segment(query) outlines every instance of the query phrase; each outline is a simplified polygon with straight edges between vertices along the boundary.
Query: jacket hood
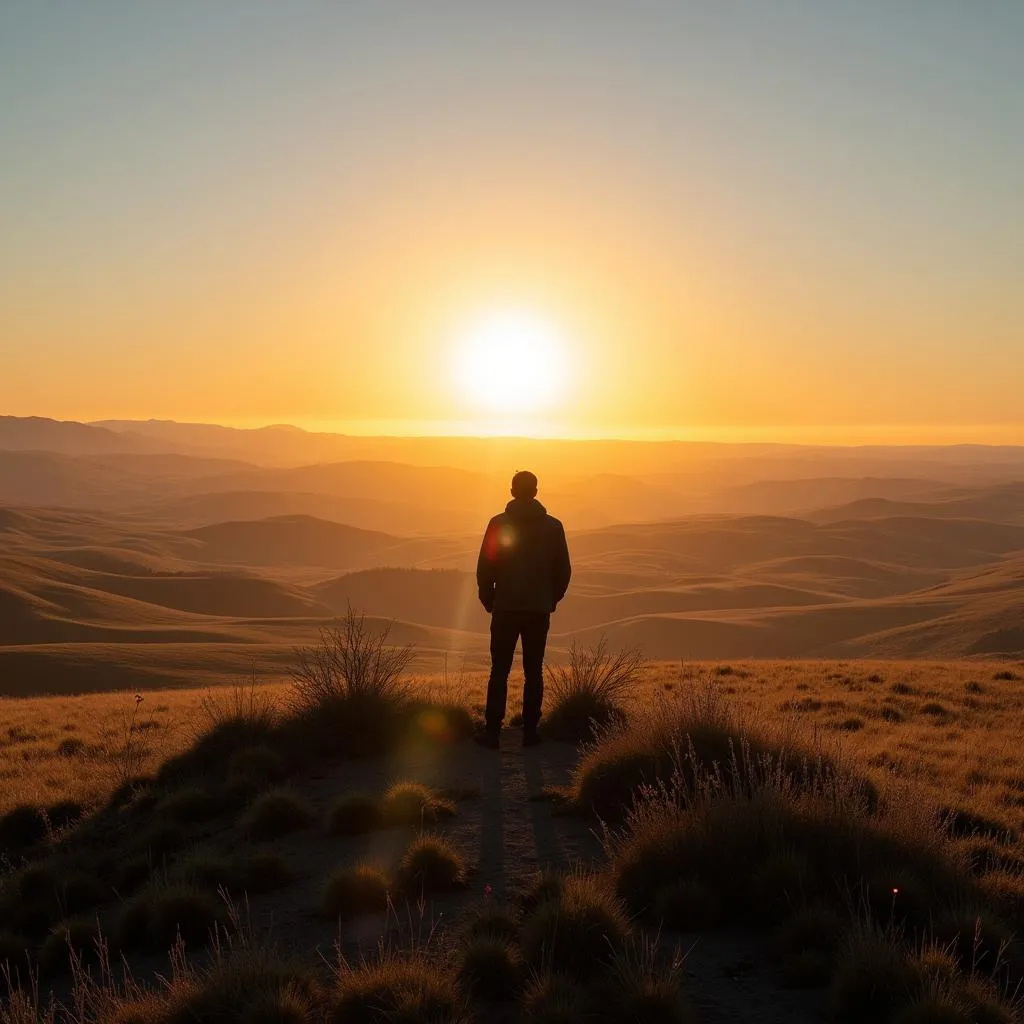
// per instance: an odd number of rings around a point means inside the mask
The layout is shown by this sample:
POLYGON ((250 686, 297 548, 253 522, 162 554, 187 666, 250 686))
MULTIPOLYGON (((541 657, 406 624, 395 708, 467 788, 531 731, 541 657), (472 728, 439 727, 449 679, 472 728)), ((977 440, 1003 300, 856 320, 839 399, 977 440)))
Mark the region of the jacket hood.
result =
POLYGON ((509 514, 515 516, 542 516, 547 514, 546 509, 536 498, 522 499, 524 498, 515 498, 507 503, 505 511, 509 514))

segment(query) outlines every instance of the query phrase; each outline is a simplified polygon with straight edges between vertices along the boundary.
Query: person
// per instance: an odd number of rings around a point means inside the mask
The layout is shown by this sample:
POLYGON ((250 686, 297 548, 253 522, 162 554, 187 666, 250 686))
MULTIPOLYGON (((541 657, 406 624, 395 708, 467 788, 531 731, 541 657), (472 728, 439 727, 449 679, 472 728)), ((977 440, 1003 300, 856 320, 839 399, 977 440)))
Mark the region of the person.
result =
POLYGON ((491 670, 488 685, 484 730, 475 736, 479 744, 496 750, 506 709, 507 685, 517 643, 521 638, 524 679, 523 702, 523 745, 530 748, 540 742, 539 726, 543 696, 543 662, 551 615, 567 591, 571 576, 571 566, 564 528, 536 498, 539 482, 531 471, 517 471, 511 480, 512 499, 503 511, 489 521, 481 545, 477 567, 477 580, 481 604, 491 616, 490 637, 491 670))

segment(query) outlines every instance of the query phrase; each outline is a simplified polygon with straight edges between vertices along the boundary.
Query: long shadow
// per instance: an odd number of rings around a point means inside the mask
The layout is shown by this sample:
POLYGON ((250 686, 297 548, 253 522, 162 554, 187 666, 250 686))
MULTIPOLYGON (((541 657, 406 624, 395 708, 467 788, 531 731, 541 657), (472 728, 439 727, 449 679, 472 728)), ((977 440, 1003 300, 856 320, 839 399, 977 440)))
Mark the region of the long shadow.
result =
POLYGON ((487 865, 493 872, 493 878, 481 878, 481 885, 491 885, 493 895, 499 902, 507 899, 505 872, 504 801, 505 797, 502 779, 502 761, 508 754, 503 750, 496 755, 491 751, 478 755, 476 767, 478 774, 481 797, 481 816, 479 836, 479 865, 487 865))
POLYGON ((523 750, 522 759, 529 803, 529 815, 533 832, 539 867, 555 867, 561 869, 568 867, 568 858, 557 834, 552 816, 551 803, 538 799, 545 787, 552 784, 554 779, 545 777, 545 765, 542 749, 523 750))

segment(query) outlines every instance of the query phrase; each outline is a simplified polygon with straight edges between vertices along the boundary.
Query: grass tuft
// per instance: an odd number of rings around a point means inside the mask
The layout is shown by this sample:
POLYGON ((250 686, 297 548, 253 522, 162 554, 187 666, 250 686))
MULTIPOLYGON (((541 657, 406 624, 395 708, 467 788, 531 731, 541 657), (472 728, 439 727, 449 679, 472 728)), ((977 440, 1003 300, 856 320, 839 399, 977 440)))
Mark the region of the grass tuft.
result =
POLYGON ((720 903, 714 891, 696 878, 681 878, 656 891, 650 914, 643 915, 672 929, 680 931, 702 931, 717 927, 721 918, 720 903))
POLYGON ((465 885, 466 871, 462 858, 453 844, 441 836, 430 834, 423 834, 414 839, 401 858, 396 874, 396 880, 400 889, 407 894, 426 893, 456 889, 465 885))
POLYGON ((376 962, 353 967, 343 964, 338 973, 329 1018, 330 1024, 380 1024, 383 1020, 407 1024, 456 1024, 463 1016, 463 1002, 452 974, 422 955, 385 954, 376 962))
POLYGON ((249 838, 257 840, 269 840, 310 827, 316 818, 314 812, 308 801, 298 793, 285 788, 278 788, 262 794, 242 817, 241 822, 242 829, 249 838))
POLYGON ((364 792, 353 792, 342 797, 332 808, 329 813, 326 826, 328 834, 336 836, 352 836, 366 833, 380 826, 382 818, 379 802, 372 794, 364 792))
POLYGON ((625 701, 634 694, 643 664, 642 654, 636 649, 613 652, 608 649, 607 637, 602 636, 593 646, 582 647, 574 643, 570 648, 568 664, 548 668, 549 709, 544 718, 544 733, 554 739, 575 742, 591 739, 595 732, 625 722, 625 701))
POLYGON ((574 873, 565 876, 558 899, 542 903, 527 920, 524 927, 523 946, 525 956, 534 967, 546 966, 576 978, 588 978, 601 971, 621 947, 628 933, 629 924, 622 906, 610 888, 594 876, 574 873))
POLYGON ((266 744, 244 747, 236 751, 228 761, 227 772, 229 779, 242 779, 257 784, 273 784, 282 782, 288 775, 288 767, 283 757, 266 744))
POLYGON ((890 937, 871 929, 863 928, 854 934, 843 953, 830 990, 833 1017, 837 1024, 873 1024, 878 1021, 893 1019, 913 998, 920 986, 920 976, 899 945, 890 937))
POLYGON ((344 919, 361 914, 386 911, 390 885, 386 874, 378 868, 362 864, 355 866, 345 866, 331 874, 324 885, 321 900, 321 909, 326 916, 344 919))
POLYGON ((31 805, 23 804, 15 807, 0 817, 0 852, 11 854, 18 854, 46 838, 48 833, 47 822, 41 809, 31 805))
POLYGON ((519 896, 519 904, 524 913, 530 913, 546 903, 560 899, 563 888, 563 875, 552 868, 546 868, 535 873, 529 880, 523 891, 519 896))
POLYGON ((55 927, 47 937, 39 952, 38 961, 41 972, 48 976, 69 972, 71 965, 73 951, 80 963, 86 966, 99 963, 100 924, 96 918, 79 917, 64 921, 55 927))
POLYGON ((184 825, 208 821, 224 811, 223 800, 202 785, 189 785, 171 793, 159 801, 154 808, 155 815, 164 817, 176 823, 184 825))
POLYGON ((246 940, 237 946, 228 945, 214 950, 211 963, 201 968, 189 967, 170 989, 168 1004, 160 1024, 194 1024, 201 1021, 236 1022, 243 1024, 296 1024, 320 1019, 315 1014, 322 994, 311 972, 278 953, 274 948, 246 940))
POLYGON ((502 939, 513 943, 517 942, 520 928, 518 918, 512 910, 499 904, 485 903, 472 912, 465 926, 465 934, 467 941, 483 937, 502 939))
POLYGON ((576 982, 561 973, 534 974, 524 990, 521 1002, 523 1019, 536 1024, 577 1024, 588 1019, 586 1011, 584 991, 576 982))
POLYGON ((248 855, 229 857, 197 853, 181 861, 176 867, 175 874, 183 881, 198 887, 215 891, 223 888, 233 895, 255 894, 267 892, 282 888, 291 881, 291 873, 286 858, 263 850, 248 855))
POLYGON ((780 959, 780 966, 783 983, 794 988, 818 988, 827 985, 835 969, 836 963, 849 929, 849 923, 833 908, 821 904, 799 908, 783 921, 776 932, 773 947, 780 959))
POLYGON ((601 986, 601 1007, 598 1013, 599 1018, 617 1021, 641 1021, 645 1024, 692 1024, 695 1018, 692 1010, 682 991, 682 958, 677 955, 667 959, 658 955, 657 944, 653 939, 627 943, 613 958, 611 971, 606 985, 601 986))
POLYGON ((226 918, 223 903, 216 895, 191 885, 181 883, 154 887, 139 892, 123 906, 116 930, 117 945, 124 951, 138 950, 160 952, 170 949, 179 935, 189 946, 200 946, 205 944, 215 926, 224 925, 226 918))
POLYGON ((513 998, 521 986, 523 975, 523 963, 521 954, 514 944, 505 938, 485 934, 470 938, 461 950, 458 974, 460 983, 474 999, 489 1002, 503 1002, 513 998))
POLYGON ((412 781, 399 781, 390 786, 383 796, 380 807, 382 822, 387 825, 398 825, 421 826, 455 814, 454 805, 449 801, 442 799, 426 786, 412 781))

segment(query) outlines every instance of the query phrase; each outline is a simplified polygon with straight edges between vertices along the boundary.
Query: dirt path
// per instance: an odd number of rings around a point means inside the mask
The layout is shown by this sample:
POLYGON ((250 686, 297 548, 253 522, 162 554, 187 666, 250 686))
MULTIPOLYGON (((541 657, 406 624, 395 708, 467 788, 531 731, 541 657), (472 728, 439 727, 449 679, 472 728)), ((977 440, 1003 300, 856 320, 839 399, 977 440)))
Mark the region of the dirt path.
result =
MULTIPOLYGON (((337 945, 349 959, 373 952, 384 936, 400 942, 421 941, 436 927, 432 941, 441 941, 466 908, 485 899, 510 902, 538 869, 550 866, 562 869, 600 861, 602 851, 591 822, 556 814, 550 801, 537 799, 547 787, 566 785, 578 757, 574 747, 554 743, 523 751, 518 731, 505 731, 498 753, 464 743, 448 750, 420 749, 385 758, 344 764, 320 775, 292 781, 313 803, 322 821, 340 796, 358 790, 380 793, 394 781, 408 779, 459 795, 456 815, 435 827, 460 849, 469 870, 469 886, 461 893, 431 898, 421 917, 418 908, 401 904, 393 915, 369 915, 340 925, 321 916, 318 903, 324 879, 338 866, 365 861, 390 869, 395 865, 416 830, 398 827, 347 839, 331 838, 320 829, 299 833, 268 845, 287 858, 296 880, 282 892, 254 898, 250 908, 253 922, 259 929, 270 929, 278 944, 307 958, 318 953, 333 963, 337 945)), ((686 953, 687 986, 699 1010, 700 1020, 713 1024, 743 1021, 758 1024, 801 1024, 824 1019, 820 995, 780 990, 763 938, 748 934, 718 932, 708 935, 683 935, 673 938, 686 953)))
MULTIPOLYGON (((566 784, 577 756, 573 747, 554 743, 524 751, 517 732, 507 730, 497 753, 465 742, 450 750, 421 748, 386 758, 343 764, 323 774, 293 782, 313 803, 322 821, 341 795, 360 790, 379 793, 396 780, 413 780, 458 795, 456 816, 429 828, 451 840, 463 855, 470 877, 466 891, 432 898, 425 912, 425 928, 450 921, 467 905, 488 898, 500 903, 511 899, 538 869, 593 862, 600 854, 600 845, 587 821, 553 814, 550 802, 536 799, 547 787, 566 784)), ((280 945, 308 952, 311 946, 328 956, 338 939, 348 954, 371 950, 385 931, 394 931, 400 923, 376 914, 345 923, 339 935, 337 924, 324 919, 317 910, 323 881, 335 867, 364 861, 393 869, 416 831, 409 828, 391 828, 352 838, 331 838, 319 830, 298 833, 267 845, 287 858, 296 880, 285 891, 251 900, 252 921, 259 927, 270 929, 280 945)), ((406 927, 410 916, 418 917, 417 909, 398 906, 402 927, 406 927)))

